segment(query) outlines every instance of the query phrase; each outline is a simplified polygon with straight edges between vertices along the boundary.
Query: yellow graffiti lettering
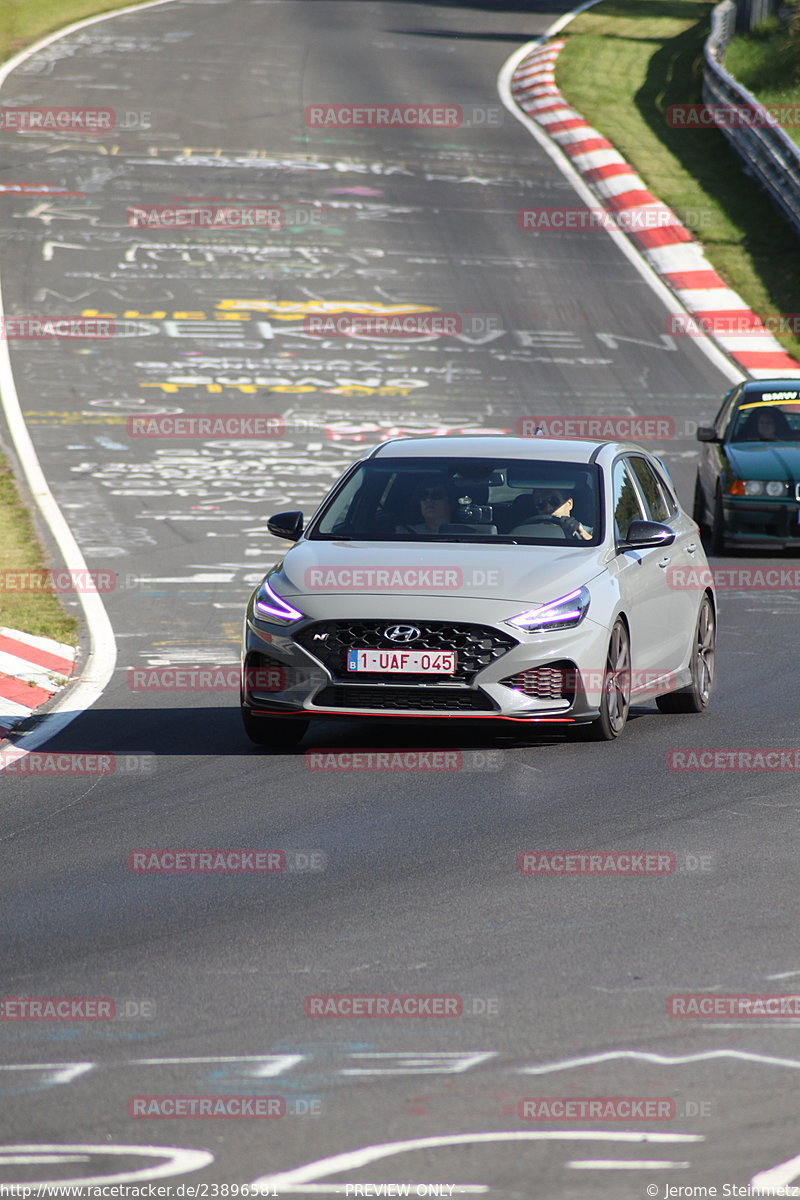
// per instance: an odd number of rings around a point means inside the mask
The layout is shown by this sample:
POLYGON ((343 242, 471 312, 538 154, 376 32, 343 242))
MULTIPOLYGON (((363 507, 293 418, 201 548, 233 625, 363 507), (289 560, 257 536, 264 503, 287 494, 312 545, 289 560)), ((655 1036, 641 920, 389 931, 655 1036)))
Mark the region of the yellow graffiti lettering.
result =
POLYGON ((278 320, 296 320, 307 315, 345 312, 387 315, 440 311, 437 306, 413 304, 399 304, 395 305, 355 301, 344 301, 340 302, 312 300, 304 301, 269 301, 226 299, 219 302, 217 306, 219 310, 234 310, 238 312, 246 310, 267 314, 278 320))
POLYGON ((276 392, 286 394, 295 394, 315 392, 317 390, 314 386, 292 385, 273 385, 267 389, 276 392))
POLYGON ((72 425, 76 424, 99 425, 125 425, 127 418, 123 416, 115 416, 85 413, 78 411, 61 412, 42 410, 29 410, 23 414, 28 424, 35 425, 41 424, 56 425, 72 425))

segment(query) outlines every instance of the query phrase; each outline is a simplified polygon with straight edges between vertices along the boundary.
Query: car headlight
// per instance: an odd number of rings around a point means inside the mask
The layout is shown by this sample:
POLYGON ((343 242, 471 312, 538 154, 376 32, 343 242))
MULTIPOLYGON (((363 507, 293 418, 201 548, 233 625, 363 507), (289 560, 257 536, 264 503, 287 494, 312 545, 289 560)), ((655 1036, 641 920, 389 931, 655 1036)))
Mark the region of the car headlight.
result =
POLYGON ((268 577, 260 585, 257 591, 255 601, 255 614, 277 624, 290 624, 303 618, 304 614, 278 595, 270 585, 268 577))
POLYGON ((550 631, 571 628, 577 626, 585 616, 590 604, 590 594, 587 587, 581 587, 560 598, 531 610, 526 611, 508 619, 506 623, 513 627, 527 631, 550 631))
POLYGON ((735 480, 728 489, 731 494, 737 494, 749 496, 756 496, 767 495, 772 497, 783 496, 787 490, 784 482, 775 480, 768 481, 756 480, 735 480))

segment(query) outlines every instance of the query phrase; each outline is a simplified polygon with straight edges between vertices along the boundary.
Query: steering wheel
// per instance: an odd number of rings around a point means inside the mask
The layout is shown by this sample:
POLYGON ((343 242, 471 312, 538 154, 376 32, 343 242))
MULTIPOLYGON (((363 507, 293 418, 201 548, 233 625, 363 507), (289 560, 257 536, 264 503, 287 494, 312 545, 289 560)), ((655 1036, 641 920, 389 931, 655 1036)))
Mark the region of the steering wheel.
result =
POLYGON ((537 524, 544 524, 548 523, 553 524, 560 528, 564 535, 565 539, 571 538, 576 539, 580 538, 578 527, 580 523, 576 521, 575 527, 569 530, 565 523, 566 518, 550 516, 531 516, 523 523, 527 526, 537 524))

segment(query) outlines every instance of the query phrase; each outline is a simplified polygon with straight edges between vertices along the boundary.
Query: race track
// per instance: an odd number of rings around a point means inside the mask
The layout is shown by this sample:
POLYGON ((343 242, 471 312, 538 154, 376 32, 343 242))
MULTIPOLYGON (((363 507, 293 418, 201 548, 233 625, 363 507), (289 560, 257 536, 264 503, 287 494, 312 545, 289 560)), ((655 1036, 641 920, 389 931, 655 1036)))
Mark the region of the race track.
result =
MULTIPOLYGON (((0 773, 3 997, 111 997, 120 1014, 114 1021, 0 1021, 1 1183, 99 1179, 123 1183, 164 1162, 163 1184, 240 1185, 273 1176, 280 1195, 346 1194, 346 1184, 440 1182, 507 1200, 633 1200, 678 1186, 743 1185, 799 1154, 797 1018, 671 1018, 667 997, 692 993, 789 994, 797 979, 797 785, 793 772, 669 770, 674 748, 794 747, 800 709, 790 671, 800 644, 796 591, 744 588, 721 591, 718 691, 704 717, 666 717, 643 705, 617 744, 585 745, 544 733, 527 743, 476 725, 426 729, 319 723, 293 753, 262 752, 244 739, 231 673, 248 591, 284 548, 265 531, 269 514, 296 506, 310 512, 353 455, 396 432, 511 430, 527 415, 670 419, 675 435, 657 444, 689 505, 696 458, 693 425, 711 418, 730 381, 694 338, 665 335, 667 310, 640 271, 602 230, 523 231, 519 209, 580 207, 565 177, 502 103, 495 82, 505 59, 566 11, 537 4, 382 3, 354 0, 178 0, 86 26, 28 59, 2 86, 3 106, 106 106, 120 117, 112 134, 5 136, 3 194, 0 263, 6 315, 80 315, 113 321, 114 337, 89 341, 17 340, 9 343, 16 388, 44 473, 91 569, 114 580, 102 597, 116 638, 118 663, 104 696, 43 748, 86 765, 89 755, 114 755, 114 772, 0 773), (306 318, 352 304, 422 307, 471 319, 455 337, 383 340, 316 336, 306 318), (145 848, 284 850, 290 869, 272 874, 151 874, 129 869, 129 854, 145 848), (129 211, 192 199, 280 207, 287 221, 279 231, 130 226, 129 211), (522 875, 517 854, 538 851, 652 851, 675 856, 669 872, 631 877, 522 875), (458 1019, 311 1018, 305 998, 325 994, 458 996, 458 1019), (451 128, 309 127, 307 105, 457 105, 463 120, 451 128), (131 436, 130 417, 280 415, 286 431, 271 438, 179 439, 131 436), (131 1117, 132 1097, 168 1096, 282 1097, 278 1120, 131 1117), (518 1104, 535 1097, 652 1097, 671 1102, 657 1119, 524 1119, 518 1104), (411 751, 390 770, 354 770, 346 751, 411 751), (399 1142, 380 1157, 345 1152, 399 1142)), ((746 554, 714 566, 768 565, 746 554)), ((791 1182, 800 1162, 768 1180, 791 1182)))

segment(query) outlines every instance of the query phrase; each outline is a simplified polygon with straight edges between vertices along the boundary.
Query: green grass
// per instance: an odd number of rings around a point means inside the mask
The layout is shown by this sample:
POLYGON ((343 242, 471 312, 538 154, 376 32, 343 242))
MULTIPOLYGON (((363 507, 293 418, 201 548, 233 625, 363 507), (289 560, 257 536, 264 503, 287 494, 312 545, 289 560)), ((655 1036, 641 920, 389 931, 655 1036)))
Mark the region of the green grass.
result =
MULTIPOLYGON (((670 128, 665 115, 669 106, 700 102, 702 51, 708 33, 711 4, 696 0, 606 0, 575 20, 565 32, 567 43, 557 62, 556 81, 568 101, 618 148, 657 197, 673 209, 704 246, 715 269, 762 318, 778 313, 800 313, 800 242, 758 186, 744 175, 738 159, 719 130, 670 128)), ((800 338, 782 333, 778 338, 789 353, 800 358, 800 338)))
POLYGON ((0 625, 39 636, 51 637, 63 643, 74 645, 77 639, 78 620, 65 612, 56 596, 51 593, 16 591, 13 584, 21 585, 18 576, 22 573, 37 572, 48 568, 37 538, 29 512, 19 495, 13 475, 5 458, 0 454, 0 523, 3 533, 0 543, 0 625))
POLYGON ((0 60, 4 61, 26 46, 44 36, 83 18, 114 10, 135 1, 125 0, 121 3, 103 2, 96 0, 0 0, 0 60))
POLYGON ((800 9, 796 5, 788 26, 781 26, 776 18, 772 18, 752 32, 736 35, 730 43, 725 56, 725 66, 743 86, 749 90, 765 105, 790 106, 796 110, 798 117, 781 123, 787 134, 800 145, 800 9))

